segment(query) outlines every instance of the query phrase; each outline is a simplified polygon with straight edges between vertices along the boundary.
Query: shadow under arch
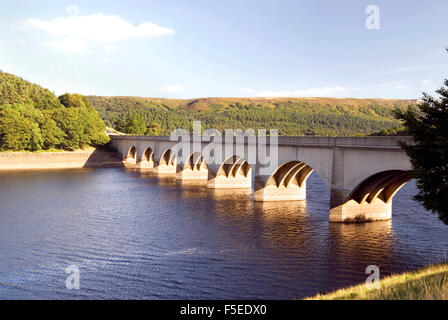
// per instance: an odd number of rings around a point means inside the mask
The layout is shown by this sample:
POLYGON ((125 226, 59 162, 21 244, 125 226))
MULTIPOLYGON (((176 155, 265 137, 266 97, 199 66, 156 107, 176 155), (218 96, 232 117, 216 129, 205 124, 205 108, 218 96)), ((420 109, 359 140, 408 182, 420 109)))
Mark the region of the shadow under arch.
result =
POLYGON ((177 178, 185 182, 190 181, 188 182, 196 181, 203 182, 208 180, 208 167, 204 157, 203 157, 201 153, 197 152, 192 152, 189 156, 184 166, 182 171, 177 174, 177 178))
POLYGON ((218 170, 215 177, 211 179, 208 183, 208 188, 227 188, 231 189, 248 188, 252 188, 252 168, 244 157, 239 156, 235 155, 231 155, 223 161, 218 170))
POLYGON ((158 165, 155 169, 155 173, 159 174, 160 175, 164 175, 168 174, 169 175, 176 174, 177 170, 177 158, 174 153, 171 149, 167 149, 162 155, 161 157, 158 165))
POLYGON ((128 151, 125 161, 128 163, 136 163, 137 159, 137 150, 135 146, 131 146, 128 151))
POLYGON ((392 199, 396 194, 406 183, 412 179, 410 171, 404 170, 386 170, 374 174, 368 177, 358 184, 348 195, 342 204, 330 209, 330 221, 360 222, 391 219, 392 211, 392 199))
POLYGON ((200 171, 202 169, 208 169, 205 159, 199 152, 194 152, 192 153, 191 153, 186 162, 183 169, 186 170, 196 171, 200 171))
POLYGON ((177 164, 177 158, 176 158, 174 153, 171 149, 167 149, 162 155, 160 161, 159 160, 159 165, 173 165, 177 164))
POLYGON ((143 151, 140 164, 140 168, 145 169, 150 169, 154 168, 154 153, 152 149, 153 148, 148 147, 143 151))
POLYGON ((282 163, 267 180, 264 184, 261 181, 261 188, 255 191, 254 196, 254 201, 291 201, 306 200, 306 182, 308 178, 314 171, 314 169, 305 163, 297 160, 282 163))
POLYGON ((344 202, 347 202, 353 200, 360 204, 366 202, 370 204, 377 199, 381 200, 386 204, 390 202, 394 196, 406 183, 412 179, 410 171, 398 170, 387 170, 375 174, 367 178, 357 185, 347 197, 344 202))
POLYGON ((145 161, 149 162, 150 161, 154 161, 154 153, 151 147, 147 147, 144 151, 142 155, 142 162, 145 161))
POLYGON ((231 177, 235 177, 238 175, 248 177, 250 173, 251 168, 247 161, 243 157, 235 155, 232 155, 225 159, 218 170, 217 176, 224 176, 229 178, 231 177))

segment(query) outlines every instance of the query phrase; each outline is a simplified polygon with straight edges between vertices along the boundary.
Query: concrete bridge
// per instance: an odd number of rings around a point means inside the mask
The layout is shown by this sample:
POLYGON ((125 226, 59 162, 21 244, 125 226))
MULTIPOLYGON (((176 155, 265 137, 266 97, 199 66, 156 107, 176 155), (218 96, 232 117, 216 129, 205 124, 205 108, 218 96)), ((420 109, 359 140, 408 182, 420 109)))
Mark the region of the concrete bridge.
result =
POLYGON ((321 177, 330 191, 329 220, 333 222, 349 222, 383 220, 391 219, 392 209, 392 200, 397 191, 410 179, 411 164, 406 154, 397 144, 398 140, 411 141, 410 137, 256 137, 241 139, 231 136, 232 141, 202 136, 198 137, 190 136, 190 140, 182 143, 188 147, 179 151, 179 140, 163 136, 145 136, 111 135, 111 144, 121 155, 125 165, 151 171, 158 175, 172 175, 183 181, 202 181, 209 188, 254 188, 254 201, 294 201, 306 199, 306 181, 310 174, 314 171, 321 177), (250 148, 255 145, 262 146, 257 152, 250 148))

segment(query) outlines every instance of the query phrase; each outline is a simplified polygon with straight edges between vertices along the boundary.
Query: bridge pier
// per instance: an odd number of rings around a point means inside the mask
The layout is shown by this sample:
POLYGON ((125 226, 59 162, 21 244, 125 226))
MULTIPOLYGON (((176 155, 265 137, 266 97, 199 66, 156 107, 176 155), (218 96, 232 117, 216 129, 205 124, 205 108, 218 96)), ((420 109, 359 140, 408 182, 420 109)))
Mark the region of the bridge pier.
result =
POLYGON ((137 164, 139 169, 145 171, 153 171, 155 166, 154 163, 154 161, 148 161, 142 160, 137 164))
MULTIPOLYGON (((367 177, 362 180, 356 177, 359 182, 350 190, 346 187, 354 184, 347 179, 351 172, 346 169, 355 169, 354 165, 351 167, 347 166, 347 151, 340 148, 335 148, 333 156, 333 160, 332 183, 330 191, 330 214, 329 218, 330 222, 362 222, 388 220, 392 218, 392 199, 399 189, 411 179, 409 170, 397 170, 397 169, 381 171, 367 177)), ((349 159, 359 166, 366 165, 355 160, 360 157, 360 153, 354 154, 352 153, 349 159)), ((364 167, 370 170, 370 168, 364 167)))
POLYGON ((203 157, 200 153, 193 153, 187 160, 184 166, 183 170, 178 172, 176 178, 182 181, 208 181, 209 172, 208 167, 203 157))
POLYGON ((313 171, 313 169, 304 163, 297 161, 291 161, 281 165, 271 176, 262 176, 256 178, 256 186, 254 194, 254 201, 300 201, 306 199, 306 180, 313 171))
POLYGON ((158 175, 176 175, 177 171, 177 159, 174 154, 169 148, 168 150, 167 150, 163 153, 158 165, 152 171, 158 175))
POLYGON ((297 185, 287 187, 283 186, 278 187, 273 185, 268 186, 264 188, 254 191, 254 201, 261 202, 284 201, 297 201, 306 200, 306 182, 299 186, 295 186, 297 185))
POLYGON ((355 199, 346 200, 350 197, 351 190, 332 189, 330 193, 330 207, 329 222, 364 222, 388 220, 392 218, 392 200, 387 203, 380 199, 376 198, 370 203, 366 201, 359 203, 355 199))
POLYGON ((184 169, 181 171, 177 172, 176 177, 178 180, 185 181, 207 181, 208 179, 208 170, 206 169, 193 170, 191 169, 184 169))
POLYGON ((207 183, 207 188, 214 189, 248 189, 252 188, 252 170, 249 165, 245 162, 237 160, 233 162, 235 163, 224 164, 220 166, 212 165, 214 166, 209 166, 209 179, 207 183))
POLYGON ((160 164, 153 169, 153 173, 157 174, 158 175, 176 175, 177 173, 177 166, 172 164, 160 164))
MULTIPOLYGON (((154 167, 155 167, 154 154, 153 150, 149 147, 147 147, 141 154, 141 156, 138 162, 137 161, 137 166, 140 170, 145 171, 153 171, 154 167)), ((140 151, 143 147, 140 143, 140 151)))
POLYGON ((249 177, 240 176, 234 177, 230 177, 222 176, 223 175, 213 178, 207 182, 207 187, 213 189, 249 189, 252 187, 251 178, 249 177))

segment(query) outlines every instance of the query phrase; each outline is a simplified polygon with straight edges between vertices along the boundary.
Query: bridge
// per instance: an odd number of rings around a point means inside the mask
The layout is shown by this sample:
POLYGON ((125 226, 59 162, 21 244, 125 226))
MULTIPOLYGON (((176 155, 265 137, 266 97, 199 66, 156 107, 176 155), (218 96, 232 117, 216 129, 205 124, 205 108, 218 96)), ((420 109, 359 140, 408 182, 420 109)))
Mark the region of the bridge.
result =
POLYGON ((147 136, 111 135, 111 144, 120 154, 126 166, 151 171, 158 175, 171 175, 182 181, 201 181, 209 188, 220 189, 224 188, 245 189, 254 189, 254 201, 297 201, 306 199, 306 188, 307 178, 314 171, 321 177, 330 191, 329 218, 330 222, 361 222, 392 219, 392 199, 399 189, 410 180, 411 163, 405 152, 397 144, 397 140, 412 142, 410 137, 254 137, 239 139, 238 137, 220 138, 209 136, 189 136, 187 140, 165 136, 147 136), (184 148, 179 148, 180 143, 184 148))

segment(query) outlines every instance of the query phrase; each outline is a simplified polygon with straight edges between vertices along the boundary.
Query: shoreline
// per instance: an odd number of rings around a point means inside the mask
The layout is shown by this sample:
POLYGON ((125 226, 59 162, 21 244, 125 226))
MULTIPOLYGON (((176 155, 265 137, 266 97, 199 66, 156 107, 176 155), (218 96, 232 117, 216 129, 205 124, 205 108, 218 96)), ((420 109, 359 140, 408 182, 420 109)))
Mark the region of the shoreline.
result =
POLYGON ((0 152, 0 172, 22 170, 39 170, 62 169, 98 168, 99 167, 122 167, 123 164, 118 153, 112 151, 108 151, 96 149, 91 149, 87 150, 66 151, 48 152, 0 152))
POLYGON ((443 263, 433 264, 414 270, 388 276, 379 281, 380 286, 379 289, 370 289, 364 284, 360 284, 313 296, 303 299, 306 300, 417 300, 446 300, 448 297, 448 262, 441 262, 443 263))

